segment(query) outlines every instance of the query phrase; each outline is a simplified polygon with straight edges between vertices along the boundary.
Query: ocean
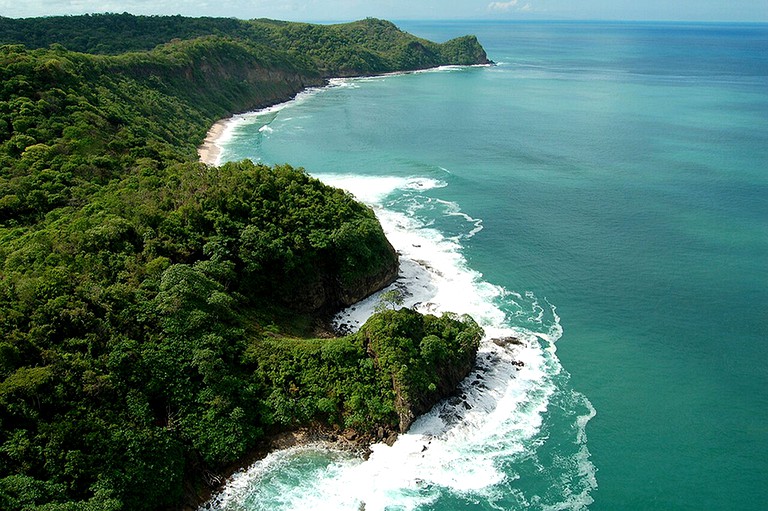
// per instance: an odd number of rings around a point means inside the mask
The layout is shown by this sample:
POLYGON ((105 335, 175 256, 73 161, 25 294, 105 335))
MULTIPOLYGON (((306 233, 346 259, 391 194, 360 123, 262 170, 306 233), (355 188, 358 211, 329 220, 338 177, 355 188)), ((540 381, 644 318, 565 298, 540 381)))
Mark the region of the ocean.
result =
MULTIPOLYGON (((423 311, 469 313, 487 330, 476 371, 463 383, 457 399, 443 403, 417 421, 392 447, 377 444, 367 461, 317 445, 276 452, 240 473, 205 508, 224 511, 287 510, 761 510, 768 509, 768 24, 410 21, 397 23, 403 29, 436 42, 475 33, 496 66, 448 67, 422 72, 332 81, 329 87, 308 91, 288 103, 232 119, 220 141, 220 161, 243 159, 300 166, 327 183, 347 189, 374 209, 402 260, 401 277, 395 285, 407 293, 406 305, 423 311), (519 341, 500 347, 490 339, 511 336, 519 341)), ((374 297, 337 316, 339 324, 354 325, 364 320, 378 299, 374 297)))

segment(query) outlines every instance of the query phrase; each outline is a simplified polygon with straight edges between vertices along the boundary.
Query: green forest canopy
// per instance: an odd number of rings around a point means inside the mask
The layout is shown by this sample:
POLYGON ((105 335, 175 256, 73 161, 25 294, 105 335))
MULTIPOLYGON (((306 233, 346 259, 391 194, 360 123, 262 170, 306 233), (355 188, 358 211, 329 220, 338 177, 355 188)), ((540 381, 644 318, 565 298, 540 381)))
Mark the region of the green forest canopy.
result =
POLYGON ((317 319, 343 304, 350 290, 395 275, 397 259, 372 211, 341 190, 331 188, 288 165, 269 167, 245 161, 214 167, 197 162, 196 148, 215 119, 282 100, 333 75, 351 75, 454 63, 484 63, 486 55, 473 37, 438 45, 404 34, 388 22, 374 20, 331 26, 205 18, 137 17, 125 14, 19 20, 0 18, 0 52, 0 449, 0 508, 10 510, 130 510, 175 508, 199 484, 203 471, 216 471, 245 455, 265 434, 314 422, 366 430, 403 427, 410 408, 418 410, 449 392, 456 368, 469 371, 482 333, 470 318, 422 316, 408 310, 379 312, 357 334, 333 339, 312 338, 317 319))

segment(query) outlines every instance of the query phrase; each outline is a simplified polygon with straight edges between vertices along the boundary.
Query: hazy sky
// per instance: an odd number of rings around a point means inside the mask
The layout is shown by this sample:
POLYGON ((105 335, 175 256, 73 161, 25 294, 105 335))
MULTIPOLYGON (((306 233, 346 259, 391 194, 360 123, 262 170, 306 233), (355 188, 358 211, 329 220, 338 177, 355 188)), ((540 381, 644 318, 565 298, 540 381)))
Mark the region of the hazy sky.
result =
POLYGON ((701 20, 708 21, 768 21, 768 0, 504 0, 498 1, 478 0, 61 0, 0 0, 0 16, 19 17, 106 12, 129 12, 135 14, 179 14, 191 16, 222 16, 246 19, 261 17, 301 21, 345 20, 359 19, 370 16, 391 19, 464 19, 471 18, 549 19, 701 20))

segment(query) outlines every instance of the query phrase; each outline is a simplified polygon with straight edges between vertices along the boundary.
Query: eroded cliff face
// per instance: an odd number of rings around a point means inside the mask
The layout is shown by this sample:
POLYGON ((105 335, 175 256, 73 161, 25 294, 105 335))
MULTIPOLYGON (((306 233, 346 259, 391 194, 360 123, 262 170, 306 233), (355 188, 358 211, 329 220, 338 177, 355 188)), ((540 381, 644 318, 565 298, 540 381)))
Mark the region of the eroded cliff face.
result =
POLYGON ((368 271, 359 271, 354 278, 342 278, 338 267, 328 266, 318 267, 312 275, 308 275, 300 289, 282 289, 283 300, 292 308, 300 311, 319 314, 324 316, 335 313, 342 308, 350 306, 386 287, 397 279, 399 270, 399 259, 395 250, 381 232, 381 238, 375 241, 377 245, 383 245, 385 249, 375 262, 368 262, 368 271))
POLYGON ((361 276, 349 283, 339 283, 338 287, 335 294, 335 298, 341 306, 347 307, 365 298, 391 284, 397 279, 399 270, 399 259, 395 250, 385 237, 384 241, 387 251, 387 255, 381 259, 378 270, 361 276))

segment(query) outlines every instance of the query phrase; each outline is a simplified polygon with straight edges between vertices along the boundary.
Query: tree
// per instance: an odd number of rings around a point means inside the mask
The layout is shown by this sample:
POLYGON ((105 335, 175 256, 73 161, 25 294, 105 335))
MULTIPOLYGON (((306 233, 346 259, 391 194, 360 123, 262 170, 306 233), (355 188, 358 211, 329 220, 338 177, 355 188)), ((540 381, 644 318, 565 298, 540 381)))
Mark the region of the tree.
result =
POLYGON ((378 312, 389 309, 394 310, 402 306, 404 299, 403 293, 398 289, 392 289, 381 293, 379 303, 375 306, 375 310, 378 312))

